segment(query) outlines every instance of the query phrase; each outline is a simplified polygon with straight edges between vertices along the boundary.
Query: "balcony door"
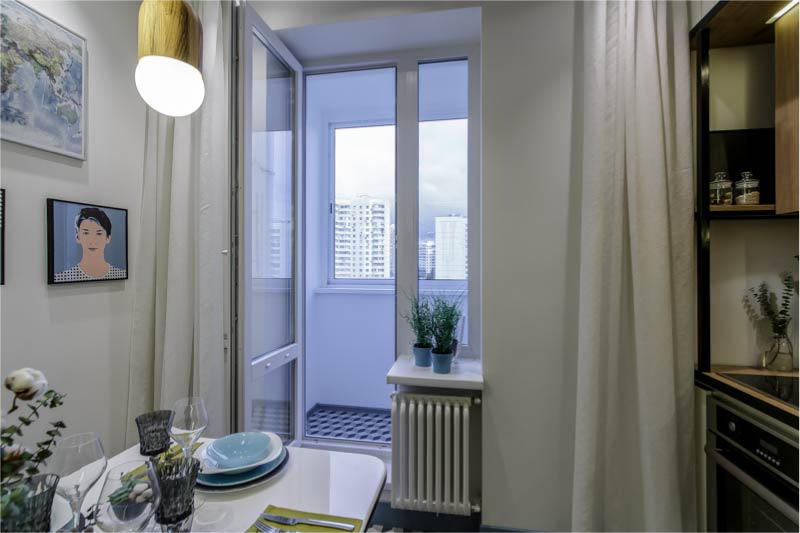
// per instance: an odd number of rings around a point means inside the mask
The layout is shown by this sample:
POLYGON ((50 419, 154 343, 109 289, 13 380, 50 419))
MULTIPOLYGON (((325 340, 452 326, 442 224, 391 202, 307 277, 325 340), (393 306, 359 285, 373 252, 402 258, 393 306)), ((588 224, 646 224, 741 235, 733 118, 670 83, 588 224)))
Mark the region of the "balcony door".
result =
POLYGON ((299 144, 303 138, 299 132, 302 70, 300 64, 247 2, 238 7, 237 127, 236 150, 236 182, 233 191, 237 232, 234 236, 235 310, 233 317, 237 339, 236 376, 234 399, 236 430, 276 432, 288 443, 297 436, 297 385, 302 367, 302 248, 300 244, 302 219, 299 144))

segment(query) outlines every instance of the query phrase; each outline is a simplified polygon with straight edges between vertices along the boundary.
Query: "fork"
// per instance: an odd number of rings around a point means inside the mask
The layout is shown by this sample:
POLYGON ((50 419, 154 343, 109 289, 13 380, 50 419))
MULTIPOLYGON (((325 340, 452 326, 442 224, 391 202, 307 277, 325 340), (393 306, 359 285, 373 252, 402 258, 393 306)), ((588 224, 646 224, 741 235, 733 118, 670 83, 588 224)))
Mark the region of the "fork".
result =
POLYGON ((260 519, 255 522, 255 526, 260 532, 265 533, 278 533, 281 531, 276 528, 270 525, 263 522, 260 519))

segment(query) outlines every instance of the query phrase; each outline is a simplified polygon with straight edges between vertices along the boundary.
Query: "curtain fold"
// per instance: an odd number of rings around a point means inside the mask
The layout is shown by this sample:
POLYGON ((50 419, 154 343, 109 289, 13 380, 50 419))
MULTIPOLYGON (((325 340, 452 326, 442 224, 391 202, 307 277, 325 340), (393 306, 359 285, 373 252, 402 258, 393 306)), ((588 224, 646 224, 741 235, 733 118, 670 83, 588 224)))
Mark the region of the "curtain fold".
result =
POLYGON ((203 396, 209 413, 209 425, 205 435, 220 436, 229 430, 228 369, 223 338, 227 289, 225 278, 226 255, 220 253, 228 247, 229 102, 230 6, 217 0, 192 4, 203 25, 203 74, 207 94, 200 109, 188 117, 170 118, 147 108, 143 182, 141 206, 139 242, 134 275, 135 290, 130 351, 126 442, 130 445, 139 440, 134 420, 138 414, 155 409, 170 408, 176 399, 191 395, 203 396))
POLYGON ((572 514, 572 530, 665 531, 696 529, 693 442, 694 295, 692 138, 687 5, 683 2, 636 2, 588 2, 583 4, 584 41, 582 221, 581 232, 577 398, 572 514))

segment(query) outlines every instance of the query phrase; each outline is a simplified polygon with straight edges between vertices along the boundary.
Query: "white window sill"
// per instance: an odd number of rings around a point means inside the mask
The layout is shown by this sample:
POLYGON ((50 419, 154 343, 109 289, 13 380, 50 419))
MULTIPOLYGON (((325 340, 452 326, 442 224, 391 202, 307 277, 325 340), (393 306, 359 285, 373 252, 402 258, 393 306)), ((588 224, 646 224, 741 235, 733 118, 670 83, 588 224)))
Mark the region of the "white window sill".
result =
POLYGON ((314 294, 332 294, 343 295, 347 294, 358 295, 380 295, 389 296, 395 294, 395 290, 393 287, 371 286, 346 286, 348 285, 337 286, 330 285, 313 289, 314 294))
POLYGON ((482 361, 477 358, 457 357, 452 366, 451 374, 437 374, 433 372, 431 367, 416 367, 412 355, 399 356, 388 373, 386 379, 388 384, 463 390, 483 390, 482 361))

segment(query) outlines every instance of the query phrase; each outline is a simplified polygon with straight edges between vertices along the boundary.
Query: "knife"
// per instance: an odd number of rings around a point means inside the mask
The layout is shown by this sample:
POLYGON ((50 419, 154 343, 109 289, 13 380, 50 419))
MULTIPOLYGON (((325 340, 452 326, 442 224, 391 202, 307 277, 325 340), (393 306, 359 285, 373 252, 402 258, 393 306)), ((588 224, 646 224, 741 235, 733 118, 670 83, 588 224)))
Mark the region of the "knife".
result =
POLYGON ((294 526, 298 524, 302 524, 318 526, 344 530, 345 531, 353 531, 356 527, 350 524, 338 522, 323 520, 307 518, 300 519, 265 513, 261 513, 261 518, 277 523, 290 526, 294 526))

